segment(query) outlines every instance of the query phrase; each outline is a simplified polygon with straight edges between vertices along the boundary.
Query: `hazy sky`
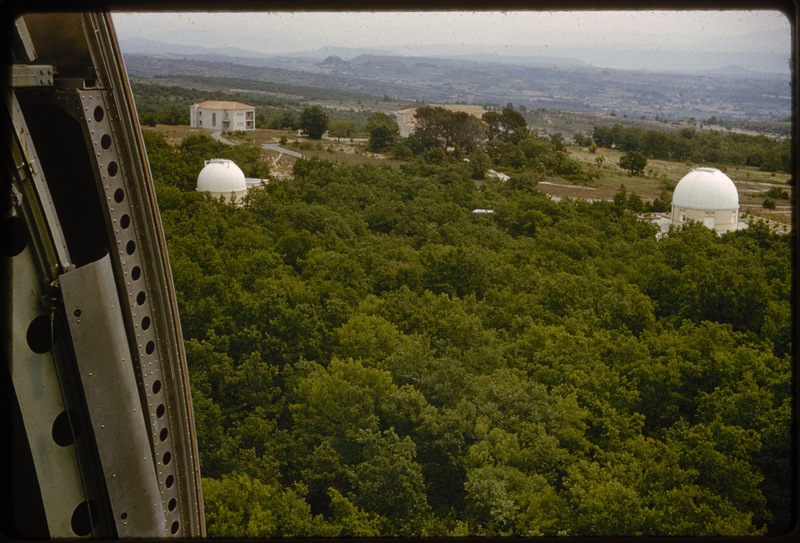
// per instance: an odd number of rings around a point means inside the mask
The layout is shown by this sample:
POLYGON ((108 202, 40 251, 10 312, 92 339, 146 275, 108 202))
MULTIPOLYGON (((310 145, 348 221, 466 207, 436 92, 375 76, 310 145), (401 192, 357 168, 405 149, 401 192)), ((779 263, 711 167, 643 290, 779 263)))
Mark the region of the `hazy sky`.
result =
POLYGON ((677 11, 599 12, 353 12, 208 13, 114 13, 114 21, 119 37, 123 39, 135 36, 173 43, 202 45, 208 47, 234 47, 266 53, 281 53, 311 50, 325 46, 370 47, 376 48, 426 44, 456 44, 497 45, 495 53, 517 54, 522 45, 535 54, 558 54, 572 46, 590 45, 598 49, 647 49, 651 50, 770 53, 789 56, 791 45, 789 21, 778 11, 677 11))

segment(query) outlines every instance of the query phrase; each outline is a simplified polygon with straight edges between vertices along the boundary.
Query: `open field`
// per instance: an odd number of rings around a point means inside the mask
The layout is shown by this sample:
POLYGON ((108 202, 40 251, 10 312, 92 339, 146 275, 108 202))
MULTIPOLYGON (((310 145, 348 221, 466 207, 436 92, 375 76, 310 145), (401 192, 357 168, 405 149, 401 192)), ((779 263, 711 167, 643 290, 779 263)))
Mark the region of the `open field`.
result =
POLYGON ((175 145, 179 143, 188 136, 204 134, 210 136, 211 132, 207 130, 178 125, 160 125, 160 124, 153 127, 146 126, 142 128, 145 130, 151 130, 162 134, 170 145, 175 145))
MULTIPOLYGON (((666 188, 671 191, 684 175, 693 169, 707 165, 658 160, 648 160, 645 176, 632 176, 618 166, 618 162, 623 152, 611 149, 598 148, 595 153, 591 153, 585 148, 571 147, 567 149, 571 157, 586 165, 587 169, 598 170, 597 157, 602 157, 598 176, 593 183, 587 186, 574 185, 566 181, 546 180, 545 184, 540 184, 540 190, 554 196, 569 196, 578 198, 611 199, 623 183, 629 192, 638 194, 644 201, 651 201, 660 195, 662 189, 666 188), (546 181, 553 181, 557 185, 547 185, 546 181)), ((736 184, 739 192, 741 211, 787 224, 791 222, 791 202, 792 188, 788 183, 791 178, 790 174, 765 172, 751 167, 728 167, 721 168, 736 184), (762 207, 766 191, 773 187, 779 187, 790 196, 790 200, 777 200, 776 210, 769 210, 762 207)))

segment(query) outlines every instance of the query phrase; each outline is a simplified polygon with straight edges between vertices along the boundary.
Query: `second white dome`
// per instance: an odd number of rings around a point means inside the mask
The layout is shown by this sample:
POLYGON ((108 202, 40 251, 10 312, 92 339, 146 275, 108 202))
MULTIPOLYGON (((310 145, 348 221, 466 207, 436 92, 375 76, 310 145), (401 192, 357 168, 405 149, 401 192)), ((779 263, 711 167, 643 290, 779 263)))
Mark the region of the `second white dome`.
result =
POLYGON ((738 191, 734 183, 726 174, 715 168, 696 168, 683 177, 679 182, 674 190, 672 202, 673 206, 681 208, 712 211, 721 210, 736 210, 739 206, 739 198, 738 191))

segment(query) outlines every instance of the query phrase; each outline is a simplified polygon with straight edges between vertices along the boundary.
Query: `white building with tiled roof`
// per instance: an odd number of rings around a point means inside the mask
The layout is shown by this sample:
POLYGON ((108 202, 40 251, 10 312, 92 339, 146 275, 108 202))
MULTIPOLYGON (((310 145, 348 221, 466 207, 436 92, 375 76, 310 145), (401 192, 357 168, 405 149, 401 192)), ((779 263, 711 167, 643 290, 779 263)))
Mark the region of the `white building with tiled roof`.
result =
MULTIPOLYGON (((416 128, 416 122, 415 118, 416 112, 416 108, 409 108, 395 112, 400 130, 401 137, 408 137, 416 128)), ((481 119, 486 110, 480 106, 455 104, 449 104, 440 106, 431 105, 431 107, 441 107, 454 112, 464 112, 477 118, 481 119)))
POLYGON ((190 106, 190 127, 224 131, 249 130, 255 129, 255 107, 233 101, 205 101, 190 106))

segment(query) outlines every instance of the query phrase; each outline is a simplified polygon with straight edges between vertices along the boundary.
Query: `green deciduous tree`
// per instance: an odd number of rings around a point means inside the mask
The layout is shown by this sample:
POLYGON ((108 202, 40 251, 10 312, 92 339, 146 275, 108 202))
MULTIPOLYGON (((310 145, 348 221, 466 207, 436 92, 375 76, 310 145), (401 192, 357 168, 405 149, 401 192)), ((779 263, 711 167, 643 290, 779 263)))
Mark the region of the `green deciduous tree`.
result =
POLYGON ((469 158, 473 179, 481 180, 485 178, 487 172, 491 166, 491 159, 483 148, 479 148, 472 152, 469 158))
POLYGON ((317 105, 304 108, 300 116, 298 125, 310 139, 321 139, 328 128, 329 124, 329 119, 328 115, 322 107, 317 105))
POLYGON ((480 119, 474 117, 465 112, 455 112, 442 107, 424 106, 417 109, 415 115, 416 126, 413 139, 422 150, 429 149, 438 149, 446 152, 451 147, 456 154, 469 154, 483 140, 485 132, 484 126, 480 119))
POLYGON ((338 535, 335 531, 331 530, 320 517, 312 515, 310 508, 303 498, 304 490, 300 484, 290 488, 283 488, 276 484, 266 484, 242 474, 233 474, 217 479, 203 478, 204 502, 208 535, 212 537, 239 538, 308 537, 322 535, 338 535))
POLYGON ((399 127, 396 119, 392 116, 386 113, 380 112, 375 112, 368 117, 366 122, 365 129, 369 136, 368 144, 371 151, 383 152, 393 148, 400 137, 399 127))
POLYGON ((338 142, 343 138, 349 138, 353 136, 355 132, 355 125, 352 121, 344 120, 334 120, 329 123, 328 133, 332 137, 336 137, 338 142))
POLYGON ((498 140, 516 143, 527 137, 529 132, 527 122, 522 114, 513 108, 506 106, 501 112, 491 111, 486 113, 482 116, 482 120, 488 125, 488 130, 487 135, 490 140, 498 140))
POLYGON ((632 175, 636 175, 638 176, 643 175, 647 164, 647 159, 645 155, 638 151, 628 151, 619 158, 619 166, 623 169, 628 171, 632 175))

